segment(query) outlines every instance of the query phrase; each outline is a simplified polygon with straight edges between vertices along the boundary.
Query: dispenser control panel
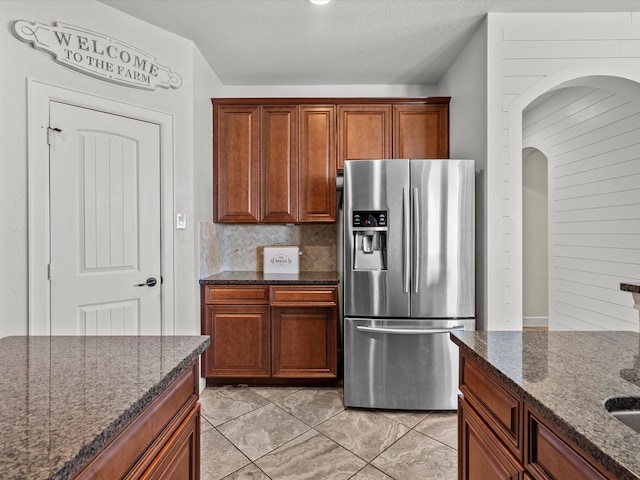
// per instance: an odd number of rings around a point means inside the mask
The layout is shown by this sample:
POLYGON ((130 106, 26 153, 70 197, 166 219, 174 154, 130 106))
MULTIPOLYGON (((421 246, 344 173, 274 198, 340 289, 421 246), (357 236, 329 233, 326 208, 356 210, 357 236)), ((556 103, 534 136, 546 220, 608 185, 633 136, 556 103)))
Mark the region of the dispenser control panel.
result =
POLYGON ((388 219, 387 215, 387 211, 353 211, 352 222, 352 227, 387 227, 387 223, 388 219))

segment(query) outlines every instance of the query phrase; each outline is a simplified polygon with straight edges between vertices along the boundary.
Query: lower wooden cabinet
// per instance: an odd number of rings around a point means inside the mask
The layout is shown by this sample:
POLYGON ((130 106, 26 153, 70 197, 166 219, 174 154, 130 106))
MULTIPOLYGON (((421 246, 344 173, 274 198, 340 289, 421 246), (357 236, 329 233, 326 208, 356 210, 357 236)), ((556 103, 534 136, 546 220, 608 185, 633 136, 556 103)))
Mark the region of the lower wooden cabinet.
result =
POLYGON ((606 476, 601 473, 587 460, 549 427, 542 422, 533 412, 528 411, 526 415, 527 419, 528 441, 525 457, 526 467, 531 473, 534 478, 543 480, 560 479, 585 480, 607 480, 606 476))
POLYGON ((510 392, 491 376, 487 375, 479 365, 463 356, 460 360, 460 389, 465 399, 477 412, 493 433, 510 451, 512 455, 522 461, 523 455, 523 413, 523 402, 510 392))
POLYGON ((197 404, 167 442, 158 456, 140 478, 144 480, 200 480, 200 405, 197 404))
POLYGON ((523 469, 517 460, 485 424, 465 400, 460 398, 458 411, 459 419, 459 479, 464 480, 518 480, 523 478, 523 469))
POLYGON ((458 466, 460 480, 510 480, 514 479, 535 480, 614 480, 614 476, 608 474, 596 460, 590 457, 549 424, 514 391, 509 389, 485 369, 461 352, 460 363, 460 386, 458 428, 459 443, 458 466))
POLYGON ((229 306, 207 306, 204 310, 204 332, 211 337, 212 342, 204 357, 205 376, 236 377, 270 377, 270 313, 268 307, 252 306, 229 306))
POLYGON ((272 320, 272 375, 276 378, 335 378, 337 369, 337 321, 335 307, 273 307, 271 312, 272 320))
POLYGON ((136 480, 200 480, 200 406, 198 402, 199 386, 199 377, 197 364, 193 362, 171 385, 140 413, 78 473, 73 478, 77 480, 113 479, 136 480))
POLYGON ((337 287, 333 285, 308 286, 292 285, 262 286, 202 285, 202 333, 211 337, 211 345, 203 354, 203 376, 207 378, 209 384, 280 384, 310 383, 315 384, 334 384, 337 380, 337 287))

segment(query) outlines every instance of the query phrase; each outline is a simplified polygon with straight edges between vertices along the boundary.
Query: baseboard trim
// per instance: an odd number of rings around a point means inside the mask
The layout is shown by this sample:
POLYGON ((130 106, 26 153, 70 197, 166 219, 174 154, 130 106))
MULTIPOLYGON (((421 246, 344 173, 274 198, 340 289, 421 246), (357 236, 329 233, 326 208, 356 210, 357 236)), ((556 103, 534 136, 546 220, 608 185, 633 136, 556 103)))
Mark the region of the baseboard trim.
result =
POLYGON ((524 316, 523 319, 523 326, 534 327, 548 327, 548 316, 524 316))

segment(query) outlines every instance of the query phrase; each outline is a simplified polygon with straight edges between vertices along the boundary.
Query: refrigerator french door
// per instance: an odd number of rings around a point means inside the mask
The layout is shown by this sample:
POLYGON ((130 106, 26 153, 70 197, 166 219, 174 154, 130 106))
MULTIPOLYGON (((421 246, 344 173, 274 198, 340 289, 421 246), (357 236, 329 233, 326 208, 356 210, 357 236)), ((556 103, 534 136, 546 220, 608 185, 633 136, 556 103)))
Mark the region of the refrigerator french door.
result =
POLYGON ((343 256, 344 306, 344 368, 345 404, 349 406, 398 409, 456 409, 458 369, 457 349, 449 339, 449 331, 475 329, 474 238, 474 183, 475 169, 473 160, 426 160, 394 159, 346 161, 344 172, 344 252, 343 256))

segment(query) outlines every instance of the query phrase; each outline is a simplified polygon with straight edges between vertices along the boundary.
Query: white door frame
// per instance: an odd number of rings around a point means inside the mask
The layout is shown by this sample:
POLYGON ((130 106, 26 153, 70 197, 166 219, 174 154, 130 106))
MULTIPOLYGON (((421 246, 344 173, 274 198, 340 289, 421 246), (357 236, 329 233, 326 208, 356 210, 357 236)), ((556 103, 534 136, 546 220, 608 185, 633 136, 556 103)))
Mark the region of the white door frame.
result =
POLYGON ((163 281, 161 301, 163 335, 173 335, 175 331, 174 320, 174 278, 173 231, 174 205, 173 181, 174 177, 173 164, 174 153, 173 146, 173 115, 66 88, 56 86, 28 78, 28 280, 28 335, 49 335, 51 331, 50 300, 50 288, 47 269, 50 258, 49 225, 49 150, 47 140, 50 101, 54 101, 128 117, 157 124, 160 128, 161 202, 161 265, 163 281))

